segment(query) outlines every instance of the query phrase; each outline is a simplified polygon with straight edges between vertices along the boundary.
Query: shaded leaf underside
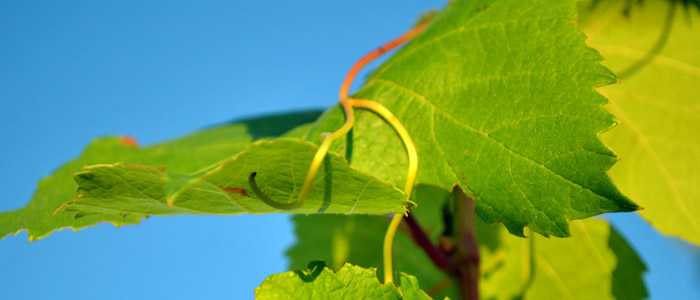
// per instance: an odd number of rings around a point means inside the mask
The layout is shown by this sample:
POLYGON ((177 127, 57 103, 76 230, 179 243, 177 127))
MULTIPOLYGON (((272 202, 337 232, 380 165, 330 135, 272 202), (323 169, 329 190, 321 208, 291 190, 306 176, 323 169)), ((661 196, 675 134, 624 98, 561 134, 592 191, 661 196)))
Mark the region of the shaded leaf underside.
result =
MULTIPOLYGON (((290 269, 303 269, 309 260, 323 260, 328 263, 331 268, 339 268, 347 262, 364 267, 378 267, 380 273, 383 273, 382 255, 381 251, 385 232, 390 220, 389 218, 374 216, 355 216, 351 217, 332 215, 316 215, 310 216, 298 215, 293 218, 295 226, 295 232, 298 238, 296 244, 286 252, 290 260, 290 269)), ((416 276, 425 290, 430 290, 449 279, 449 275, 434 266, 422 249, 415 244, 407 233, 404 221, 395 238, 393 247, 394 269, 416 276)), ((432 187, 420 185, 416 188, 415 195, 419 195, 419 199, 432 199, 411 210, 411 214, 419 218, 433 240, 437 241, 444 228, 442 221, 442 210, 446 200, 451 197, 448 192, 432 187)), ((455 300, 457 291, 455 285, 450 285, 445 289, 431 296, 441 299, 448 295, 455 300)))
MULTIPOLYGON (((311 160, 318 148, 313 144, 292 138, 282 138, 277 140, 254 142, 234 157, 209 169, 193 175, 179 175, 165 172, 165 167, 152 167, 130 164, 94 165, 75 175, 79 188, 80 196, 68 204, 64 209, 81 213, 123 213, 145 215, 208 214, 268 213, 280 211, 257 199, 249 184, 249 178, 252 173, 257 173, 256 181, 261 190, 270 197, 284 203, 296 201, 311 160)), ((310 214, 309 213, 377 214, 404 213, 405 197, 402 192, 365 174, 349 168, 346 161, 337 154, 330 153, 321 167, 303 205, 297 209, 282 212, 310 214)))
POLYGON ((17 210, 0 213, 0 238, 27 229, 29 240, 37 240, 50 234, 56 229, 71 228, 76 230, 102 222, 109 222, 119 225, 139 223, 141 216, 125 214, 94 214, 76 218, 70 213, 52 215, 57 208, 75 197, 77 186, 72 176, 86 165, 123 161, 156 166, 167 165, 169 171, 186 174, 191 173, 216 163, 238 153, 255 139, 278 136, 295 127, 312 121, 317 118, 320 112, 303 112, 249 119, 204 130, 179 139, 142 148, 136 148, 130 140, 119 138, 101 138, 94 141, 84 150, 80 157, 60 167, 51 175, 41 180, 36 191, 28 205, 17 210))
MULTIPOLYGON (((520 297, 527 299, 645 299, 646 291, 642 277, 646 268, 637 255, 620 235, 603 220, 590 219, 572 222, 572 236, 565 239, 549 239, 534 235, 528 238, 521 238, 510 235, 500 224, 490 225, 478 221, 478 240, 480 245, 481 269, 480 291, 484 299, 516 299, 520 297)), ((382 231, 389 224, 386 218, 371 216, 300 215, 294 217, 298 242, 287 252, 292 269, 303 268, 307 261, 314 259, 323 259, 336 268, 347 262, 365 267, 381 265, 382 231)), ((397 233, 394 256, 396 270, 416 275, 423 288, 437 298, 443 297, 458 298, 456 285, 450 280, 450 275, 437 268, 411 238, 404 227, 397 233)), ((443 231, 442 207, 452 199, 447 192, 419 185, 416 193, 420 196, 419 200, 432 199, 433 201, 412 211, 435 244, 443 231)))

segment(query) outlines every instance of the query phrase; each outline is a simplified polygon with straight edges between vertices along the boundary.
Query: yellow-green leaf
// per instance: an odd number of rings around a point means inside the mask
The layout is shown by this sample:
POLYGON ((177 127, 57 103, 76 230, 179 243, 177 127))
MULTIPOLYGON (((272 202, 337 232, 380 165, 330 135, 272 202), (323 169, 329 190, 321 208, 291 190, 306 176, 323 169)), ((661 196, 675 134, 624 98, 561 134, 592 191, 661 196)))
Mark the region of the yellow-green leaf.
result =
POLYGON ((622 159, 610 172, 615 182, 626 195, 645 208, 638 213, 663 233, 681 237, 700 246, 700 54, 700 12, 695 9, 686 10, 676 1, 649 0, 640 5, 632 5, 628 17, 621 13, 627 1, 602 1, 591 11, 589 4, 582 4, 581 26, 589 37, 589 44, 598 49, 605 58, 604 64, 620 75, 620 83, 600 89, 612 102, 608 107, 620 121, 620 125, 602 136, 622 159))

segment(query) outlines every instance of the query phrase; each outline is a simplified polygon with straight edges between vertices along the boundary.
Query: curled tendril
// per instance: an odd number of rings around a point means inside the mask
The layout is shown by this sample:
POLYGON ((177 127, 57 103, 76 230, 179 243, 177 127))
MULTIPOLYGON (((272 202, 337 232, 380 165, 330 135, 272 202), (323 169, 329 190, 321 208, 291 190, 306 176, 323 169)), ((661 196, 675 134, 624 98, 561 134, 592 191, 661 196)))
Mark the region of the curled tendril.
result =
POLYGON ((257 185, 255 178, 258 173, 254 172, 250 174, 248 181, 251 188, 258 198, 268 205, 275 208, 282 210, 288 210, 295 209, 299 207, 298 202, 290 203, 280 203, 273 200, 262 192, 257 185))
MULTIPOLYGON (((344 110, 346 117, 346 121, 342 127, 333 133, 323 133, 321 137, 322 141, 311 163, 301 190, 296 201, 292 203, 283 203, 273 200, 262 192, 255 183, 256 171, 249 176, 249 183, 256 196, 269 206, 282 210, 292 210, 301 207, 309 192, 314 178, 333 141, 347 134, 354 125, 354 107, 370 110, 382 117, 394 128, 401 138, 408 154, 409 163, 406 181, 404 189, 407 201, 409 202, 416 177, 418 161, 416 148, 408 132, 396 117, 385 106, 370 100, 348 98, 348 91, 356 75, 365 65, 386 52, 413 38, 425 28, 429 21, 428 18, 411 30, 383 45, 364 56, 353 65, 344 80, 339 93, 340 103, 344 110)), ((393 283, 392 252, 393 239, 403 217, 401 214, 395 214, 386 233, 383 248, 385 283, 393 283)))
MULTIPOLYGON (((379 115, 383 118, 394 128, 401 138, 408 154, 409 163, 404 191, 406 195, 406 200, 410 201, 409 199, 414 185, 417 172, 418 162, 416 147, 407 131, 397 118, 384 106, 376 102, 368 100, 351 99, 352 106, 370 110, 379 115)), ((393 242, 396 231, 403 218, 402 214, 395 214, 392 219, 388 229, 387 230, 383 244, 383 257, 385 282, 389 283, 393 282, 392 251, 393 242)))

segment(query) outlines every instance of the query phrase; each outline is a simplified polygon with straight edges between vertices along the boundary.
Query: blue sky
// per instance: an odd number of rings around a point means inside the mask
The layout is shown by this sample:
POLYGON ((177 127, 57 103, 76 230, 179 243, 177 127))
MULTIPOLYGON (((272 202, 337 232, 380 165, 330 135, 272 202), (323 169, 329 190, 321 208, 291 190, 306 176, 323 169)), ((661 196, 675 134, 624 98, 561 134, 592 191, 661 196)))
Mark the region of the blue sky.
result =
MULTIPOLYGON (((18 209, 30 199, 38 180, 74 156, 96 136, 128 134, 147 144, 173 138, 206 126, 248 116, 274 112, 328 107, 336 102, 339 85, 346 71, 358 57, 410 27, 421 12, 444 5, 444 1, 243 1, 111 1, 0 1, 0 164, 4 169, 0 176, 4 189, 0 210, 18 209)), ((283 251, 295 241, 287 215, 245 216, 206 216, 153 217, 136 226, 115 227, 107 223, 75 233, 66 229, 37 242, 29 243, 24 233, 0 241, 0 298, 16 299, 229 298, 253 298, 253 289, 268 275, 287 270, 283 251)), ((661 236, 634 214, 610 216, 652 269, 647 278, 654 300, 674 297, 700 299, 699 277, 700 255, 697 249, 677 240, 661 236)))

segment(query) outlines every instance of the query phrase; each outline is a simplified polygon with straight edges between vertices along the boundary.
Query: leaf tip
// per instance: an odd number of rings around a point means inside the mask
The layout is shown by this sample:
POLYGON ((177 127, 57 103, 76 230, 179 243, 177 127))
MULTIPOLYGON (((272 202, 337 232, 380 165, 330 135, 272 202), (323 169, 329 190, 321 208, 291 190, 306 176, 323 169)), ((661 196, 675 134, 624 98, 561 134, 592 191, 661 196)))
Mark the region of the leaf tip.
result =
POLYGON ((125 135, 121 137, 121 143, 126 146, 128 147, 137 148, 139 147, 138 141, 133 137, 128 135, 125 135))

